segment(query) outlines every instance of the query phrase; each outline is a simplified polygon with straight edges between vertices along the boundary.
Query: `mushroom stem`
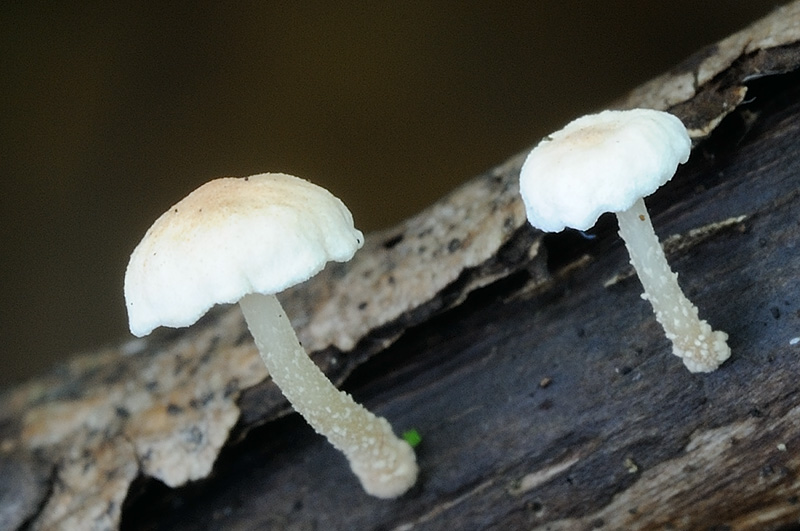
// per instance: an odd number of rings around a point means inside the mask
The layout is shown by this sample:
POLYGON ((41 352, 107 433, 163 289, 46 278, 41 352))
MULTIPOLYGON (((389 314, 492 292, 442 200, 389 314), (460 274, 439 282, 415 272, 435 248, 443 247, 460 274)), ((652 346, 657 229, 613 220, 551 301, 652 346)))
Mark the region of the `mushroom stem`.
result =
POLYGON ((681 358, 690 372, 710 372, 714 370, 730 356, 730 350, 726 342, 728 335, 720 331, 713 331, 707 321, 699 319, 697 308, 685 297, 677 282, 677 275, 670 269, 661 246, 655 234, 643 200, 639 198, 629 209, 617 213, 620 235, 626 244, 633 265, 644 288, 643 299, 650 301, 657 319, 661 324, 667 336, 673 343, 673 353, 681 358))
POLYGON ((415 482, 418 470, 414 453, 409 444, 395 435, 386 419, 376 416, 352 399, 348 394, 337 389, 310 358, 300 344, 288 318, 274 295, 248 294, 241 299, 239 303, 256 344, 272 378, 295 409, 320 434, 325 436, 334 447, 344 453, 366 492, 380 498, 394 498, 406 492, 415 482))

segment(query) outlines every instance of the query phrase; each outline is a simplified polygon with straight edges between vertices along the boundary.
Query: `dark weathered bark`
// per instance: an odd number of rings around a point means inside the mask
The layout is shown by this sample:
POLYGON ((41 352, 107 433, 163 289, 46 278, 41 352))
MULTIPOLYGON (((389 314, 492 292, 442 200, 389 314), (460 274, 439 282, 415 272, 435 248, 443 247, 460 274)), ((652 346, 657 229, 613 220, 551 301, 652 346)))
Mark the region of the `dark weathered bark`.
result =
POLYGON ((800 47, 788 21, 800 12, 797 4, 779 16, 778 43, 730 53, 731 42, 756 43, 756 37, 719 44, 619 104, 668 106, 691 125, 697 142, 691 159, 671 182, 647 200, 654 222, 684 289, 713 326, 729 333, 733 357, 713 374, 690 374, 673 354, 630 269, 611 217, 603 217, 590 238, 567 232, 546 237, 525 225, 514 189, 519 158, 465 185, 433 209, 392 230, 369 236, 362 258, 329 272, 285 298, 306 344, 323 367, 370 409, 388 418, 398 432, 415 427, 424 437, 417 451, 422 472, 418 486, 399 500, 383 501, 366 496, 340 456, 287 409, 277 390, 251 364, 256 357, 235 309, 220 309, 194 329, 84 357, 35 382, 6 392, 0 417, 0 523, 16 529, 26 519, 33 528, 79 525, 145 529, 800 529, 800 70, 800 47), (699 81, 682 98, 662 88, 689 72, 699 81), (430 222, 444 217, 450 225, 431 237, 430 222), (236 424, 218 457, 216 452, 235 420, 236 424), (220 435, 210 424, 224 424, 220 435))

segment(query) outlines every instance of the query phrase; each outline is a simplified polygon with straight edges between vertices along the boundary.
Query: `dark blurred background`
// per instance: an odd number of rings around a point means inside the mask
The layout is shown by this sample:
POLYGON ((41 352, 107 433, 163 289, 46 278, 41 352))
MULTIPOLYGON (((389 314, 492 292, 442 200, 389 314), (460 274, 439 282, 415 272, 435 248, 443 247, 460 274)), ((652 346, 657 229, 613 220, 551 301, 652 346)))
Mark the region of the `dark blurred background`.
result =
POLYGON ((600 107, 696 51, 769 12, 778 2, 761 0, 641 2, 560 0, 548 2, 405 1, 401 2, 273 2, 172 4, 156 3, 3 2, 0 8, 0 218, 2 229, 2 300, 0 304, 1 385, 25 378, 72 353, 101 346, 128 336, 121 284, 128 255, 155 217, 195 187, 213 177, 281 171, 303 176, 330 189, 350 207, 361 230, 382 229, 418 211, 460 183, 519 152, 572 117, 600 107))

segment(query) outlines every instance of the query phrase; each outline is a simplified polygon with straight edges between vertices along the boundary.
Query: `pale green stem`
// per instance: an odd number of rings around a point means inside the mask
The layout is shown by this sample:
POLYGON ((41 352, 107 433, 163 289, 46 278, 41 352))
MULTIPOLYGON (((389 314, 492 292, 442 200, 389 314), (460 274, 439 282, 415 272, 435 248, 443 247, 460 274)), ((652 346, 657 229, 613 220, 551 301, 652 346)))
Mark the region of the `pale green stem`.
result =
POLYGON ((730 350, 726 342, 728 334, 718 331, 713 331, 707 322, 699 319, 697 308, 685 297, 677 282, 677 274, 673 273, 667 262, 662 248, 655 234, 643 200, 639 199, 632 207, 625 211, 617 213, 620 235, 626 243, 633 266, 644 288, 643 298, 650 301, 657 319, 664 329, 667 337, 673 342, 673 353, 681 358, 690 372, 710 372, 714 370, 730 356, 730 350))
POLYGON ((395 435, 387 420, 373 414, 353 400, 348 394, 338 390, 312 361, 300 344, 288 319, 275 295, 250 294, 241 299, 239 303, 256 344, 272 378, 295 409, 319 433, 325 436, 333 446, 344 453, 366 492, 380 498, 394 498, 406 492, 416 481, 417 467, 415 455, 408 443, 395 435))

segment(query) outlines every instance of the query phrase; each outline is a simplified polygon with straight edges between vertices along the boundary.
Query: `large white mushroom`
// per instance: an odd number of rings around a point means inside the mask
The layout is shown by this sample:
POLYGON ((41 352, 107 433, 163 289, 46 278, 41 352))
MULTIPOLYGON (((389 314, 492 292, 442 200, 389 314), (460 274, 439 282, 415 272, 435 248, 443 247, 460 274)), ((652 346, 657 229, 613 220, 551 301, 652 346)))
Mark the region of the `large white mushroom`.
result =
POLYGON ((674 354, 680 357, 691 372, 711 372, 730 356, 726 333, 712 330, 706 321, 699 319, 697 308, 685 297, 677 282, 677 275, 671 271, 653 228, 643 199, 673 177, 679 163, 687 162, 691 149, 691 142, 685 127, 677 117, 665 112, 646 109, 634 109, 625 111, 607 111, 579 118, 542 140, 527 156, 520 173, 520 190, 530 223, 544 231, 557 232, 567 227, 583 230, 589 229, 603 212, 615 212, 619 223, 619 232, 628 249, 632 264, 644 288, 643 298, 649 300, 668 338, 672 341, 674 354))
POLYGON ((216 304, 238 302, 271 377, 297 411, 335 447, 344 453, 367 494, 389 499, 403 494, 415 483, 418 472, 415 455, 409 444, 395 435, 386 419, 374 415, 345 393, 338 391, 306 354, 275 294, 317 274, 328 261, 348 261, 363 243, 363 234, 354 228, 352 215, 342 202, 326 190, 299 178, 283 174, 264 174, 241 178, 222 178, 205 183, 158 218, 131 255, 125 277, 125 296, 131 332, 141 337, 159 326, 182 327, 191 325, 216 304))

